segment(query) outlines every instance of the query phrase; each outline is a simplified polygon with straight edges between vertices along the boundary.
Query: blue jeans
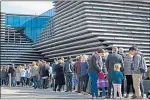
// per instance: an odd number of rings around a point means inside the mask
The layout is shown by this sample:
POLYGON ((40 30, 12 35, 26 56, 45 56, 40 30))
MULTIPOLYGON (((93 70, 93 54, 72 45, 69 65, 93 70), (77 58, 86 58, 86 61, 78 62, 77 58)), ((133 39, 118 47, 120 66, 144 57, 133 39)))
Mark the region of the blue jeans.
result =
POLYGON ((111 79, 108 79, 108 85, 109 83, 108 90, 108 96, 111 96, 111 90, 113 86, 112 81, 111 79))
POLYGON ((98 74, 96 72, 92 72, 88 74, 90 75, 89 76, 91 80, 92 84, 91 89, 92 87, 92 92, 91 90, 92 94, 91 92, 93 98, 94 96, 98 97, 98 90, 97 86, 98 74))
POLYGON ((38 76, 33 76, 33 79, 34 87, 36 90, 38 83, 38 76))
POLYGON ((144 97, 144 90, 143 79, 140 83, 141 96, 144 97))
POLYGON ((102 96, 106 96, 106 92, 105 88, 106 87, 102 88, 102 96))

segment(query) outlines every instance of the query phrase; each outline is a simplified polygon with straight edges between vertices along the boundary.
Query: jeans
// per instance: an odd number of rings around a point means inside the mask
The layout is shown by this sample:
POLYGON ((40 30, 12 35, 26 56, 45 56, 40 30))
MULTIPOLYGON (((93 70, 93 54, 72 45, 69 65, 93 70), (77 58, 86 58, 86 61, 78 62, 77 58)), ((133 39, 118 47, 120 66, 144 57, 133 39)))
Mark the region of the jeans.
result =
POLYGON ((97 86, 98 74, 95 72, 90 72, 89 75, 90 78, 92 83, 92 88, 91 86, 92 90, 92 97, 96 97, 94 96, 98 97, 98 90, 97 86))
POLYGON ((78 86, 77 89, 78 92, 81 92, 81 86, 82 88, 81 83, 81 75, 77 75, 78 82, 77 85, 78 86))
POLYGON ((73 74, 72 83, 72 88, 75 88, 76 87, 78 82, 77 75, 75 74, 73 74))
POLYGON ((91 79, 89 77, 88 86, 88 93, 91 94, 91 79))
POLYGON ((33 76, 34 89, 36 89, 38 85, 38 76, 33 76))
POLYGON ((22 87, 25 86, 26 82, 26 78, 25 77, 21 77, 21 81, 22 87))
POLYGON ((26 78, 26 86, 30 86, 30 78, 26 78))
POLYGON ((141 80, 140 84, 141 96, 144 97, 144 89, 143 80, 141 80))
POLYGON ((47 89, 48 87, 48 76, 46 79, 42 79, 42 87, 43 89, 47 89))
POLYGON ((102 89, 102 96, 106 96, 106 91, 104 86, 102 89))
POLYGON ((72 91, 72 78, 73 74, 71 73, 67 73, 65 74, 66 80, 66 88, 67 90, 65 91, 72 91))
POLYGON ((86 92, 87 87, 89 78, 88 74, 81 76, 81 85, 84 93, 85 92, 86 92))
POLYGON ((108 79, 108 85, 109 83, 108 90, 108 95, 110 98, 111 94, 111 90, 113 86, 112 81, 111 79, 108 79))
POLYGON ((8 85, 6 83, 6 78, 1 78, 1 82, 0 80, 2 86, 4 85, 8 85))
POLYGON ((124 96, 124 80, 123 78, 121 88, 122 96, 124 96))

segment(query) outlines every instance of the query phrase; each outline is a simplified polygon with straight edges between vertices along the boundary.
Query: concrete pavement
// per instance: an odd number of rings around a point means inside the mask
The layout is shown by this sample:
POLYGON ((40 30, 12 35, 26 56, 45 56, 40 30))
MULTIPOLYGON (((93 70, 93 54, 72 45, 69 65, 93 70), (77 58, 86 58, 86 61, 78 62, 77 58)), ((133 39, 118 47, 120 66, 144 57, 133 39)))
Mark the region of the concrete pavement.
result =
MULTIPOLYGON (((89 95, 83 95, 79 93, 71 92, 73 93, 67 92, 55 92, 50 89, 44 89, 46 90, 40 89, 36 89, 24 87, 10 87, 12 88, 6 87, 2 87, 1 90, 1 99, 4 100, 61 100, 59 99, 64 100, 91 100, 91 96, 89 95)), ((122 99, 125 100, 132 100, 130 99, 122 99)), ((105 100, 110 100, 108 99, 103 99, 105 100)), ((149 99, 145 99, 143 100, 147 100, 149 99)), ((102 100, 102 99, 98 99, 101 100, 102 100)), ((113 100, 112 98, 111 100, 113 100)))
POLYGON ((63 92, 55 92, 50 89, 44 89, 46 90, 41 89, 37 89, 22 87, 11 87, 13 88, 6 87, 2 87, 1 90, 1 98, 7 100, 15 99, 16 100, 16 99, 21 100, 27 100, 25 99, 32 100, 38 100, 36 99, 42 100, 46 100, 50 99, 51 100, 55 100, 59 99, 64 100, 70 99, 75 100, 89 99, 92 97, 88 95, 83 95, 78 93, 72 92, 73 93, 67 92, 69 93, 63 92))

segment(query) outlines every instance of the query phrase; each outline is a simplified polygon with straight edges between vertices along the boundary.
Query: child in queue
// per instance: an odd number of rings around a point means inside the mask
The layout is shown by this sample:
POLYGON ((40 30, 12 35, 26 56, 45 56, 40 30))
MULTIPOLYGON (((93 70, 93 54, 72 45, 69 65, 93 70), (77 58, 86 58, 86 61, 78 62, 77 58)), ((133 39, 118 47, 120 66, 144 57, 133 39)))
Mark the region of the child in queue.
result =
POLYGON ((113 82, 114 92, 114 97, 116 100, 117 96, 117 92, 118 92, 120 100, 122 98, 121 87, 122 82, 123 78, 123 74, 120 70, 121 65, 119 64, 115 64, 114 67, 114 71, 112 73, 111 77, 113 82))

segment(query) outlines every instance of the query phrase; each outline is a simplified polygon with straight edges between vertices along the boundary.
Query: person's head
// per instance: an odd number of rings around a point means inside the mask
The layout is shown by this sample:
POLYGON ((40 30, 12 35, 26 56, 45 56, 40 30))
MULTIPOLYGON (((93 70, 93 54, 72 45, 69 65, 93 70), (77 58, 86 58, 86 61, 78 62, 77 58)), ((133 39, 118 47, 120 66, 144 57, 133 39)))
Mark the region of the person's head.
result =
POLYGON ((36 66, 36 62, 34 60, 32 63, 33 66, 36 66))
POLYGON ((82 60, 83 62, 88 60, 88 56, 87 55, 83 55, 82 58, 82 60))
POLYGON ((120 54, 124 53, 124 49, 123 48, 119 48, 119 54, 120 54))
POLYGON ((58 63, 60 64, 64 63, 63 62, 62 58, 58 58, 58 63))
POLYGON ((121 65, 119 64, 115 64, 114 67, 115 72, 116 71, 120 71, 121 65))
POLYGON ((22 69, 25 69, 25 66, 23 64, 22 69))
POLYGON ((47 65, 46 61, 42 60, 42 65, 46 66, 47 65))
POLYGON ((80 60, 79 59, 79 56, 76 56, 76 61, 80 60))
POLYGON ((135 56, 138 50, 136 46, 133 46, 129 48, 129 50, 130 54, 134 56, 134 54, 135 56))
POLYGON ((118 53, 118 48, 117 47, 113 47, 112 49, 112 53, 118 53))
POLYGON ((27 67, 27 69, 30 69, 31 67, 30 63, 27 67))
POLYGON ((99 48, 98 47, 97 52, 99 56, 104 56, 105 52, 105 50, 101 48, 99 48))
POLYGON ((50 66, 50 62, 47 62, 47 65, 50 66))
POLYGON ((18 66, 16 70, 18 72, 20 72, 20 66, 18 66))
POLYGON ((54 58, 54 59, 55 64, 58 60, 57 58, 54 58))
POLYGON ((61 57, 61 58, 64 63, 64 57, 61 57))
POLYGON ((1 66, 1 71, 3 68, 3 66, 1 66))
POLYGON ((72 59, 70 55, 69 57, 68 55, 67 60, 71 60, 72 59))

